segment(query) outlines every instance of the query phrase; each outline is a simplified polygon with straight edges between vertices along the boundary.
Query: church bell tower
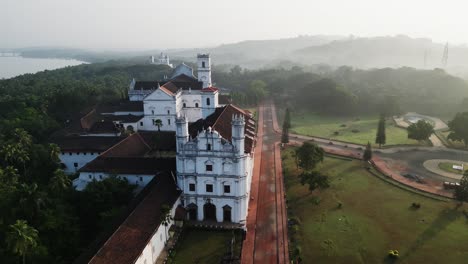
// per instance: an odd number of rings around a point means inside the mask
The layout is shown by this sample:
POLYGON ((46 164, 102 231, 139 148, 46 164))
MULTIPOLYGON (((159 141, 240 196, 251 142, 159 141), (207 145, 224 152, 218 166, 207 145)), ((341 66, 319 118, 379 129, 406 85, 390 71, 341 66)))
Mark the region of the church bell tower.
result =
POLYGON ((198 54, 197 56, 198 76, 198 80, 203 83, 203 88, 209 87, 212 86, 211 77, 211 64, 210 55, 208 54, 198 54))

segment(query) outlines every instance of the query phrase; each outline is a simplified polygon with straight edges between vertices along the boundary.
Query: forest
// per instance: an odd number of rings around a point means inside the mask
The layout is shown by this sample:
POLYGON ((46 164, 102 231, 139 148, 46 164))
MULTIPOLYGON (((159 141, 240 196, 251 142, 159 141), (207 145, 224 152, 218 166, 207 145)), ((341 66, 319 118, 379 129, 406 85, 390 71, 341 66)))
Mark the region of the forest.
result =
MULTIPOLYGON (((108 101, 125 99, 131 79, 144 80, 158 80, 171 73, 171 69, 165 66, 141 65, 112 61, 104 63, 89 64, 25 75, 0 81, 0 258, 3 263, 17 263, 23 256, 31 263, 69 263, 83 251, 127 205, 132 198, 133 186, 116 179, 112 179, 90 185, 85 192, 76 192, 70 185, 70 179, 60 169, 57 146, 49 143, 50 135, 63 127, 69 117, 91 106, 108 101)), ((229 67, 214 65, 213 77, 216 86, 229 89, 234 103, 244 106, 256 106, 264 97, 273 96, 282 107, 292 107, 328 115, 343 115, 369 113, 399 114, 408 111, 416 111, 423 114, 452 115, 468 107, 468 86, 466 81, 450 75, 439 69, 431 70, 417 70, 412 68, 361 70, 345 67, 318 73, 299 67, 252 70, 243 69, 239 66, 229 67)))

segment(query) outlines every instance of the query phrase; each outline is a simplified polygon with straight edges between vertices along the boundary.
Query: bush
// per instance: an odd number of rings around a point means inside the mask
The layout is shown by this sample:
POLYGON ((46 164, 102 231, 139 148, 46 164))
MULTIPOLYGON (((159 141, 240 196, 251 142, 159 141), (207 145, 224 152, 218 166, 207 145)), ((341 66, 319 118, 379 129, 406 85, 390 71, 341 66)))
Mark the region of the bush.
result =
POLYGON ((339 131, 335 131, 334 134, 335 136, 339 135, 339 131))
POLYGON ((390 250, 388 253, 388 257, 392 259, 396 259, 399 258, 399 254, 398 250, 390 250))
POLYGON ((358 133, 361 132, 357 129, 354 129, 350 132, 354 133, 358 133))
POLYGON ((418 209, 422 206, 420 205, 422 204, 418 203, 413 202, 412 204, 412 208, 417 209, 418 209))
POLYGON ((346 124, 342 124, 342 125, 339 126, 341 127, 347 127, 347 125, 346 124))

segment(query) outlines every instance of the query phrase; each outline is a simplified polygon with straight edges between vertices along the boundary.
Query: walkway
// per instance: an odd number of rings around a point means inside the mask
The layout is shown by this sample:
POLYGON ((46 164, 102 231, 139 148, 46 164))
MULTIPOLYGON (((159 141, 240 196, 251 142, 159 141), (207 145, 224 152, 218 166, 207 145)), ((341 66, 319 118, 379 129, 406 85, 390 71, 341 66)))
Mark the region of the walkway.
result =
POLYGON ((423 165, 426 169, 432 172, 443 176, 449 178, 457 180, 460 180, 462 177, 462 175, 445 171, 439 168, 439 163, 448 163, 459 164, 463 164, 465 168, 468 168, 468 162, 462 161, 453 160, 441 159, 432 159, 424 162, 423 165))
POLYGON ((273 126, 277 123, 275 114, 272 110, 271 103, 267 103, 259 107, 259 114, 257 138, 258 138, 257 145, 255 151, 255 163, 251 189, 251 200, 249 206, 249 214, 247 220, 247 234, 243 245, 242 256, 242 263, 289 263, 287 233, 287 223, 286 208, 284 200, 284 188, 282 175, 281 160, 279 148, 279 136, 274 133, 273 126))

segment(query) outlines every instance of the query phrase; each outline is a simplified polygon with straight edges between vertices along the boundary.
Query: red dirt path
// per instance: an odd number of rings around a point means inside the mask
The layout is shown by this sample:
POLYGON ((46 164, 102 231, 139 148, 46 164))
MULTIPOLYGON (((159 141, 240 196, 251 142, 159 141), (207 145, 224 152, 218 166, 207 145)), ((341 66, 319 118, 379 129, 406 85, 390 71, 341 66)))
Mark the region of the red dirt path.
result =
POLYGON ((251 190, 251 198, 249 206, 249 214, 247 220, 247 234, 243 245, 242 254, 242 263, 289 263, 287 232, 287 222, 286 209, 284 199, 284 188, 281 164, 280 150, 278 146, 279 142, 279 137, 274 132, 273 127, 277 121, 275 114, 272 110, 271 103, 267 103, 259 107, 259 114, 257 138, 257 145, 255 151, 255 159, 251 190))

